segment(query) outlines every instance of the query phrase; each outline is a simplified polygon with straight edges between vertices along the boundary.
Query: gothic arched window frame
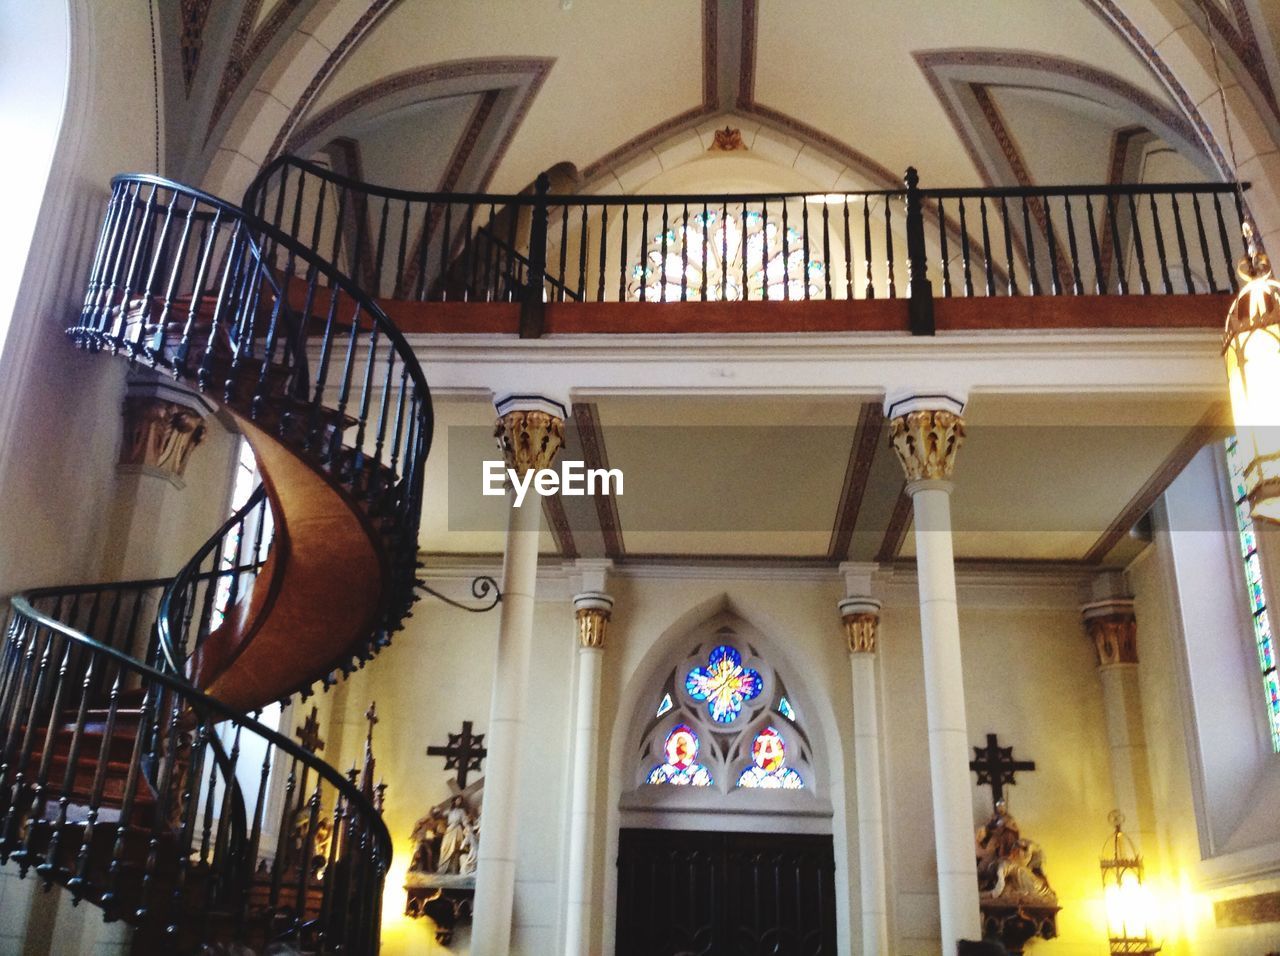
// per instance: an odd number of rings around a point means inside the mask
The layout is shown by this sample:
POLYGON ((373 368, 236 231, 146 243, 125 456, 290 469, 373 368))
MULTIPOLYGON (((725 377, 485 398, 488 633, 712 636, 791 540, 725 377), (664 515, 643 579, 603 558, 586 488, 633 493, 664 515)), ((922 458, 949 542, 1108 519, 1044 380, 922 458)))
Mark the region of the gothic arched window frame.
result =
POLYGON ((666 742, 670 733, 684 724, 698 737, 697 763, 706 769, 709 780, 701 789, 724 795, 742 794, 737 798, 748 802, 757 797, 752 788, 737 786, 741 776, 752 766, 754 741, 768 726, 776 729, 785 742, 785 768, 797 774, 804 785, 790 792, 813 795, 817 791, 813 749, 803 718, 803 711, 773 664, 750 638, 742 636, 733 626, 725 625, 699 637, 659 683, 645 694, 650 717, 642 733, 635 768, 635 786, 647 789, 667 788, 665 782, 650 782, 666 762, 666 742), (755 673, 761 685, 758 694, 743 698, 739 709, 728 721, 715 719, 708 698, 699 696, 690 689, 689 674, 700 669, 705 671, 718 647, 731 647, 738 655, 741 669, 755 673))

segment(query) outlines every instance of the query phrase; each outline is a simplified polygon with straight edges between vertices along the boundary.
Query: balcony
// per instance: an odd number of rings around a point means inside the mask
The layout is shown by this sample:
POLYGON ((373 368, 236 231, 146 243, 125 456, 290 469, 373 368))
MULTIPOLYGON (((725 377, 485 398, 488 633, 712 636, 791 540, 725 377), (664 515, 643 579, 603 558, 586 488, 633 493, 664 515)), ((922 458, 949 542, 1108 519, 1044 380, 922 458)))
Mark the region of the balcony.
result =
POLYGON ((1239 229, 1244 212, 1234 183, 1197 183, 990 188, 921 188, 914 169, 908 170, 903 189, 825 194, 561 195, 550 193, 547 177, 517 195, 412 192, 364 184, 291 156, 266 167, 246 196, 244 206, 353 275, 405 333, 507 333, 531 338, 551 333, 900 332, 918 335, 982 329, 1216 328, 1237 282, 1235 263, 1244 251, 1239 229))

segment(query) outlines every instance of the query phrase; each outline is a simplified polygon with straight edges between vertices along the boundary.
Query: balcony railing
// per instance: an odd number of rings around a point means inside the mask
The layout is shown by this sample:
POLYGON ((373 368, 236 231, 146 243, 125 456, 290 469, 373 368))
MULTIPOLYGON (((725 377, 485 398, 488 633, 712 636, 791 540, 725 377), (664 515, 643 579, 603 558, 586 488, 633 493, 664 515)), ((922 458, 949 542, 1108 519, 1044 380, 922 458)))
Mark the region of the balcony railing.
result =
POLYGON ((1233 183, 1201 183, 945 189, 921 189, 914 169, 908 170, 903 189, 866 192, 616 196, 550 194, 545 175, 530 192, 517 195, 413 192, 364 184, 290 156, 269 165, 250 188, 244 205, 344 268, 378 298, 406 301, 518 302, 522 304, 521 334, 537 336, 547 302, 792 301, 906 299, 911 332, 932 335, 934 298, 1120 295, 1224 294, 1237 288, 1234 263, 1244 252, 1239 230, 1244 213, 1233 183))

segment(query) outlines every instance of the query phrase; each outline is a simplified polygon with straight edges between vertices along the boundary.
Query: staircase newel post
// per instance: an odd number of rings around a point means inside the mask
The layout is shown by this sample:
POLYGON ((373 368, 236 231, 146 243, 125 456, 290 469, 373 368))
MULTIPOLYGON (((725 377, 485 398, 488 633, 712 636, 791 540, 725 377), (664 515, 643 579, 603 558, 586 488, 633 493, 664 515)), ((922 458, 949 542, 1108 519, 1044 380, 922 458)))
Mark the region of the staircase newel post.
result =
POLYGON ((935 334, 932 287, 927 275, 927 263, 923 216, 923 201, 920 189, 918 171, 913 167, 908 167, 904 180, 906 187, 906 226, 909 287, 908 318, 910 330, 913 335, 931 336, 935 334))
POLYGON ((550 186, 549 176, 544 172, 537 176, 530 228, 529 266, 523 291, 519 333, 521 338, 537 338, 542 335, 544 324, 544 288, 546 273, 548 222, 548 209, 547 196, 550 186))

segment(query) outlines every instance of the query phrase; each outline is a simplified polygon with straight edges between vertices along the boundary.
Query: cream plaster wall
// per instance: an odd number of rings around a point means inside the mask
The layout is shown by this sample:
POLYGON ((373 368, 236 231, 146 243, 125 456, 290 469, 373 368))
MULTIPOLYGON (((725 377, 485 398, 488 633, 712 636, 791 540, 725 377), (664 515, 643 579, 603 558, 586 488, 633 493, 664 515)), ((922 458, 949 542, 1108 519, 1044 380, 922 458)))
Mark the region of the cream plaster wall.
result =
MULTIPOLYGON (((620 798, 631 786, 635 707, 653 695, 658 670, 683 654, 686 635, 700 622, 727 608, 770 639, 777 666, 799 678, 804 691, 790 690, 804 716, 833 806, 842 952, 856 952, 858 889, 849 663, 834 605, 844 592, 840 578, 779 568, 751 572, 648 568, 612 576, 607 588, 617 601, 603 663, 600 746, 603 759, 595 793, 600 824, 594 838, 593 883, 603 904, 593 926, 594 952, 612 953, 616 879, 614 865, 620 798)), ((1011 791, 1012 808, 1027 833, 1046 847, 1048 871, 1064 906, 1053 953, 1098 956, 1106 952, 1097 864, 1111 803, 1100 690, 1092 649, 1081 630, 1075 583, 1017 575, 961 587, 961 615, 970 737, 977 743, 990 731, 1040 766, 1011 791)), ((360 713, 375 698, 382 718, 374 750, 389 786, 386 818, 397 846, 384 912, 384 954, 436 952, 429 924, 403 919, 402 879, 411 850, 407 838, 415 819, 447 793, 441 759, 425 757, 425 749, 468 718, 487 731, 497 616, 463 614, 427 599, 391 649, 349 683, 341 764, 357 761, 363 736, 360 713)), ((527 954, 555 953, 562 946, 571 721, 576 655, 566 572, 544 565, 535 630, 529 731, 525 743, 514 951, 527 954)), ((896 955, 938 953, 931 813, 918 619, 911 576, 897 573, 886 579, 880 660, 885 754, 885 800, 896 955)), ((989 814, 989 791, 974 788, 974 825, 989 814)), ((464 591, 462 579, 450 576, 437 584, 449 593, 464 591)), ((465 932, 449 951, 467 951, 465 932)))

